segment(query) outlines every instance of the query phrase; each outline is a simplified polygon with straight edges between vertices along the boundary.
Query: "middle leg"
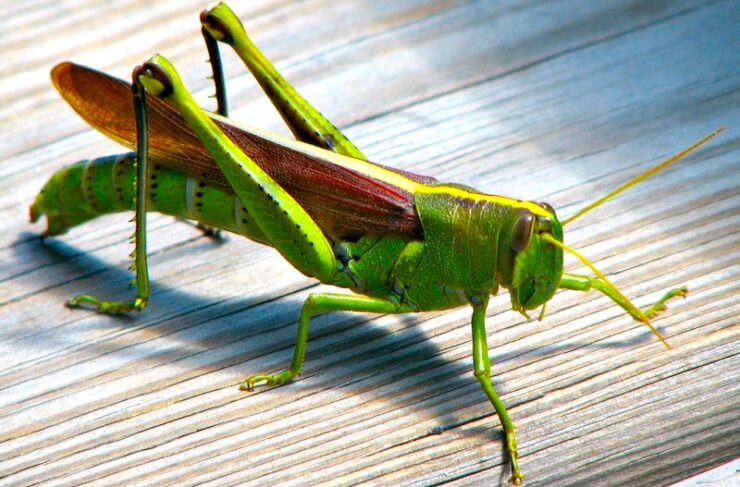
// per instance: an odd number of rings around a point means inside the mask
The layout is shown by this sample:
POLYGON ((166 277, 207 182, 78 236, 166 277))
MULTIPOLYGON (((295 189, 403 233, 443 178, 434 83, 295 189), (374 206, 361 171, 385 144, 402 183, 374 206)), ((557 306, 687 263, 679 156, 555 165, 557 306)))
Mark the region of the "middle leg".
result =
POLYGON ((518 462, 518 453, 515 427, 507 412, 505 405, 496 392, 491 380, 491 368, 488 350, 485 326, 485 314, 488 302, 488 296, 483 296, 475 299, 472 303, 473 307, 472 326, 474 374, 484 392, 491 402, 504 429, 505 440, 512 472, 510 481, 515 485, 521 485, 523 477, 518 462))
POLYGON ((270 386, 283 384, 289 381, 300 373, 304 360, 308 335, 309 322, 312 317, 321 314, 332 311, 343 311, 370 312, 387 314, 408 312, 412 311, 408 306, 382 299, 363 296, 336 294, 311 294, 304 303, 300 315, 296 342, 290 367, 277 374, 267 375, 253 375, 244 380, 240 386, 242 390, 253 390, 255 386, 264 385, 270 386))

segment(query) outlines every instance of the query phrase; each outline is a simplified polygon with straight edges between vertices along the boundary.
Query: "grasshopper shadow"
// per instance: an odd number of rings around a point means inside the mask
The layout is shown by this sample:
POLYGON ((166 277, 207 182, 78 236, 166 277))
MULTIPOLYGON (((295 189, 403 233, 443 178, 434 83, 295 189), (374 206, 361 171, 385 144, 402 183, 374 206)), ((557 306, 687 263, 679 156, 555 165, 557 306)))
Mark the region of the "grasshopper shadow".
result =
MULTIPOLYGON (((197 369, 204 373, 249 361, 243 373, 267 371, 273 367, 273 360, 279 368, 288 364, 294 343, 297 321, 303 298, 315 284, 288 291, 277 290, 278 295, 240 296, 219 300, 183 291, 152 280, 151 285, 151 304, 145 311, 131 315, 103 315, 85 310, 60 310, 53 326, 31 331, 20 326, 9 329, 5 340, 30 349, 45 349, 52 353, 69 344, 75 329, 111 330, 113 336, 72 347, 82 361, 112 353, 127 354, 152 366, 177 360, 185 370, 197 369), (231 355, 232 351, 211 355, 212 363, 202 361, 203 352, 236 347, 240 342, 246 345, 244 353, 231 355), (188 344, 180 347, 164 346, 160 352, 155 342, 169 337, 188 344), (141 339, 123 345, 119 339, 121 331, 139 333, 141 339), (266 370, 251 370, 255 362, 258 367, 263 356, 268 364, 266 370), (249 346, 253 340, 259 347, 249 346)), ((451 364, 441 358, 428 361, 430 357, 439 357, 440 352, 415 325, 418 321, 414 315, 404 315, 402 331, 392 331, 371 322, 372 316, 347 313, 331 313, 314 318, 312 322, 305 369, 306 375, 315 375, 313 365, 323 358, 327 359, 326 370, 332 371, 332 357, 347 349, 346 360, 351 366, 359 355, 378 359, 364 362, 362 375, 369 377, 394 368, 400 362, 406 368, 425 359, 428 367, 443 369, 451 364), (396 352, 396 358, 384 360, 391 352, 396 352)), ((43 306, 64 307, 63 303, 81 289, 96 295, 120 299, 131 295, 132 289, 126 286, 133 274, 121 266, 114 267, 92 254, 83 252, 57 238, 41 240, 29 232, 23 232, 13 247, 19 259, 35 259, 44 264, 34 269, 24 271, 29 279, 40 279, 51 273, 61 277, 58 283, 47 286, 41 281, 33 300, 43 296, 43 306)), ((342 386, 351 388, 356 381, 349 378, 342 386)), ((180 250, 176 248, 163 253, 172 257, 180 250)), ((211 242, 204 240, 204 247, 211 247, 211 242)))
MULTIPOLYGON (((20 328, 8 338, 23 347, 46 349, 51 353, 74 354, 74 361, 63 361, 66 367, 113 354, 128 360, 136 368, 148 368, 176 362, 182 369, 182 380, 229 368, 239 371, 232 383, 219 386, 236 388, 236 383, 249 373, 276 372, 289 363, 295 339, 296 324, 302 300, 314 284, 277 295, 212 299, 162 284, 153 280, 151 308, 133 316, 109 316, 83 311, 59 313, 66 321, 51 329, 29 333, 20 328), (110 332, 110 336, 93 341, 70 344, 70 332, 92 328, 110 332)), ((502 437, 499 424, 473 376, 468 361, 449 361, 417 324, 425 315, 398 315, 392 327, 385 326, 371 316, 348 313, 329 313, 313 320, 301 386, 318 390, 344 388, 351 394, 381 394, 400 408, 421 401, 439 423, 422 436, 436 435, 485 417, 486 427, 463 429, 468 435, 487 436, 492 442, 491 454, 496 456, 502 437), (486 412, 473 417, 459 410, 472 407, 486 412)), ((122 295, 133 274, 124 268, 111 266, 96 256, 83 252, 59 239, 48 239, 42 243, 27 232, 20 236, 14 247, 23 258, 37 259, 57 275, 76 277, 64 278, 60 284, 44 290, 45 299, 53 299, 47 306, 59 306, 74 293, 68 289, 75 282, 100 295, 122 295)), ((508 354, 490 353, 495 367, 524 353, 544 357, 556 354, 573 345, 542 347, 508 354)), ((632 341, 581 345, 588 347, 630 346, 632 341)), ((494 377, 494 384, 503 396, 512 391, 494 377)), ((180 248, 164 252, 164 257, 176 255, 180 248)), ((109 380, 105 372, 94 381, 109 380)), ((214 244, 203 240, 206 250, 214 244)), ((28 374, 36 375, 31 367, 28 374)))

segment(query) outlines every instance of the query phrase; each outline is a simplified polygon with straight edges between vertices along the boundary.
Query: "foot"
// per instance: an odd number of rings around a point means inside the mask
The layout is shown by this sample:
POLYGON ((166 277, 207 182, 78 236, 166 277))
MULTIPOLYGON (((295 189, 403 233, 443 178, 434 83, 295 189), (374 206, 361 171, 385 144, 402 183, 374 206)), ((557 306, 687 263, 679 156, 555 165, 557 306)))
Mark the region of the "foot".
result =
POLYGON ((685 286, 681 286, 681 287, 673 289, 667 292, 661 299, 651 306, 642 311, 646 317, 651 318, 655 316, 661 312, 667 309, 665 303, 671 299, 678 297, 685 297, 688 293, 688 288, 685 286))
POLYGON ((512 472, 511 478, 509 480, 513 485, 518 486, 522 484, 523 476, 518 464, 518 454, 515 433, 512 431, 506 433, 506 445, 510 460, 512 472))
POLYGON ((299 374, 289 370, 285 370, 277 374, 271 375, 256 375, 250 376, 240 384, 240 390, 253 391, 256 386, 273 386, 285 384, 299 374))
POLYGON ((224 239, 224 237, 220 229, 205 224, 180 217, 177 217, 176 220, 183 222, 187 224, 195 227, 202 232, 203 235, 215 241, 220 241, 224 239))
POLYGON ((148 302, 148 298, 137 297, 132 301, 128 302, 120 301, 103 301, 88 295, 78 295, 68 301, 67 306, 71 308, 80 308, 91 309, 100 313, 115 314, 129 313, 135 311, 140 311, 145 308, 148 302))
POLYGON ((223 236, 220 229, 198 222, 195 227, 202 231, 204 236, 208 237, 214 240, 222 240, 223 236))

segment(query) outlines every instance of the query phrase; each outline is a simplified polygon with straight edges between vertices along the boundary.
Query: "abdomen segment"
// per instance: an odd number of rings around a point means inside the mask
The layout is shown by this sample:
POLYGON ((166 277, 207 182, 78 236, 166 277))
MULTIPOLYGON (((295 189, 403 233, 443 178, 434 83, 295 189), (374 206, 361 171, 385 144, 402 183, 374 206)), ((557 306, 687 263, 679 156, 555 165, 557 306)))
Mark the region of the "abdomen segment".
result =
MULTIPOLYGON (((43 215, 47 215, 47 229, 44 235, 49 236, 62 234, 70 228, 102 215, 134 209, 134 178, 135 174, 134 153, 77 162, 55 172, 37 196, 30 210, 31 221, 35 222, 43 215)), ((261 243, 266 243, 265 238, 237 197, 221 188, 158 164, 153 164, 149 178, 149 198, 147 210, 198 221, 204 224, 242 235, 261 243)))

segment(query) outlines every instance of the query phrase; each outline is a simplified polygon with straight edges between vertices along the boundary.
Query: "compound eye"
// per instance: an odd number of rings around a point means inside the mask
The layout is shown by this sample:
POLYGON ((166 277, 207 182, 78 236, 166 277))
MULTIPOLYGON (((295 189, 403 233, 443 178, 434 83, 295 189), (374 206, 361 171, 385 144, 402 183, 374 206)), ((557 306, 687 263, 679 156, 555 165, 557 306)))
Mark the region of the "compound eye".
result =
POLYGON ((529 210, 519 210, 517 219, 514 224, 512 232, 511 248, 516 252, 521 252, 527 247, 531 239, 534 227, 535 217, 529 210))
POLYGON ((549 204, 545 202, 538 202, 537 204, 549 212, 553 215, 556 215, 554 208, 549 204))

